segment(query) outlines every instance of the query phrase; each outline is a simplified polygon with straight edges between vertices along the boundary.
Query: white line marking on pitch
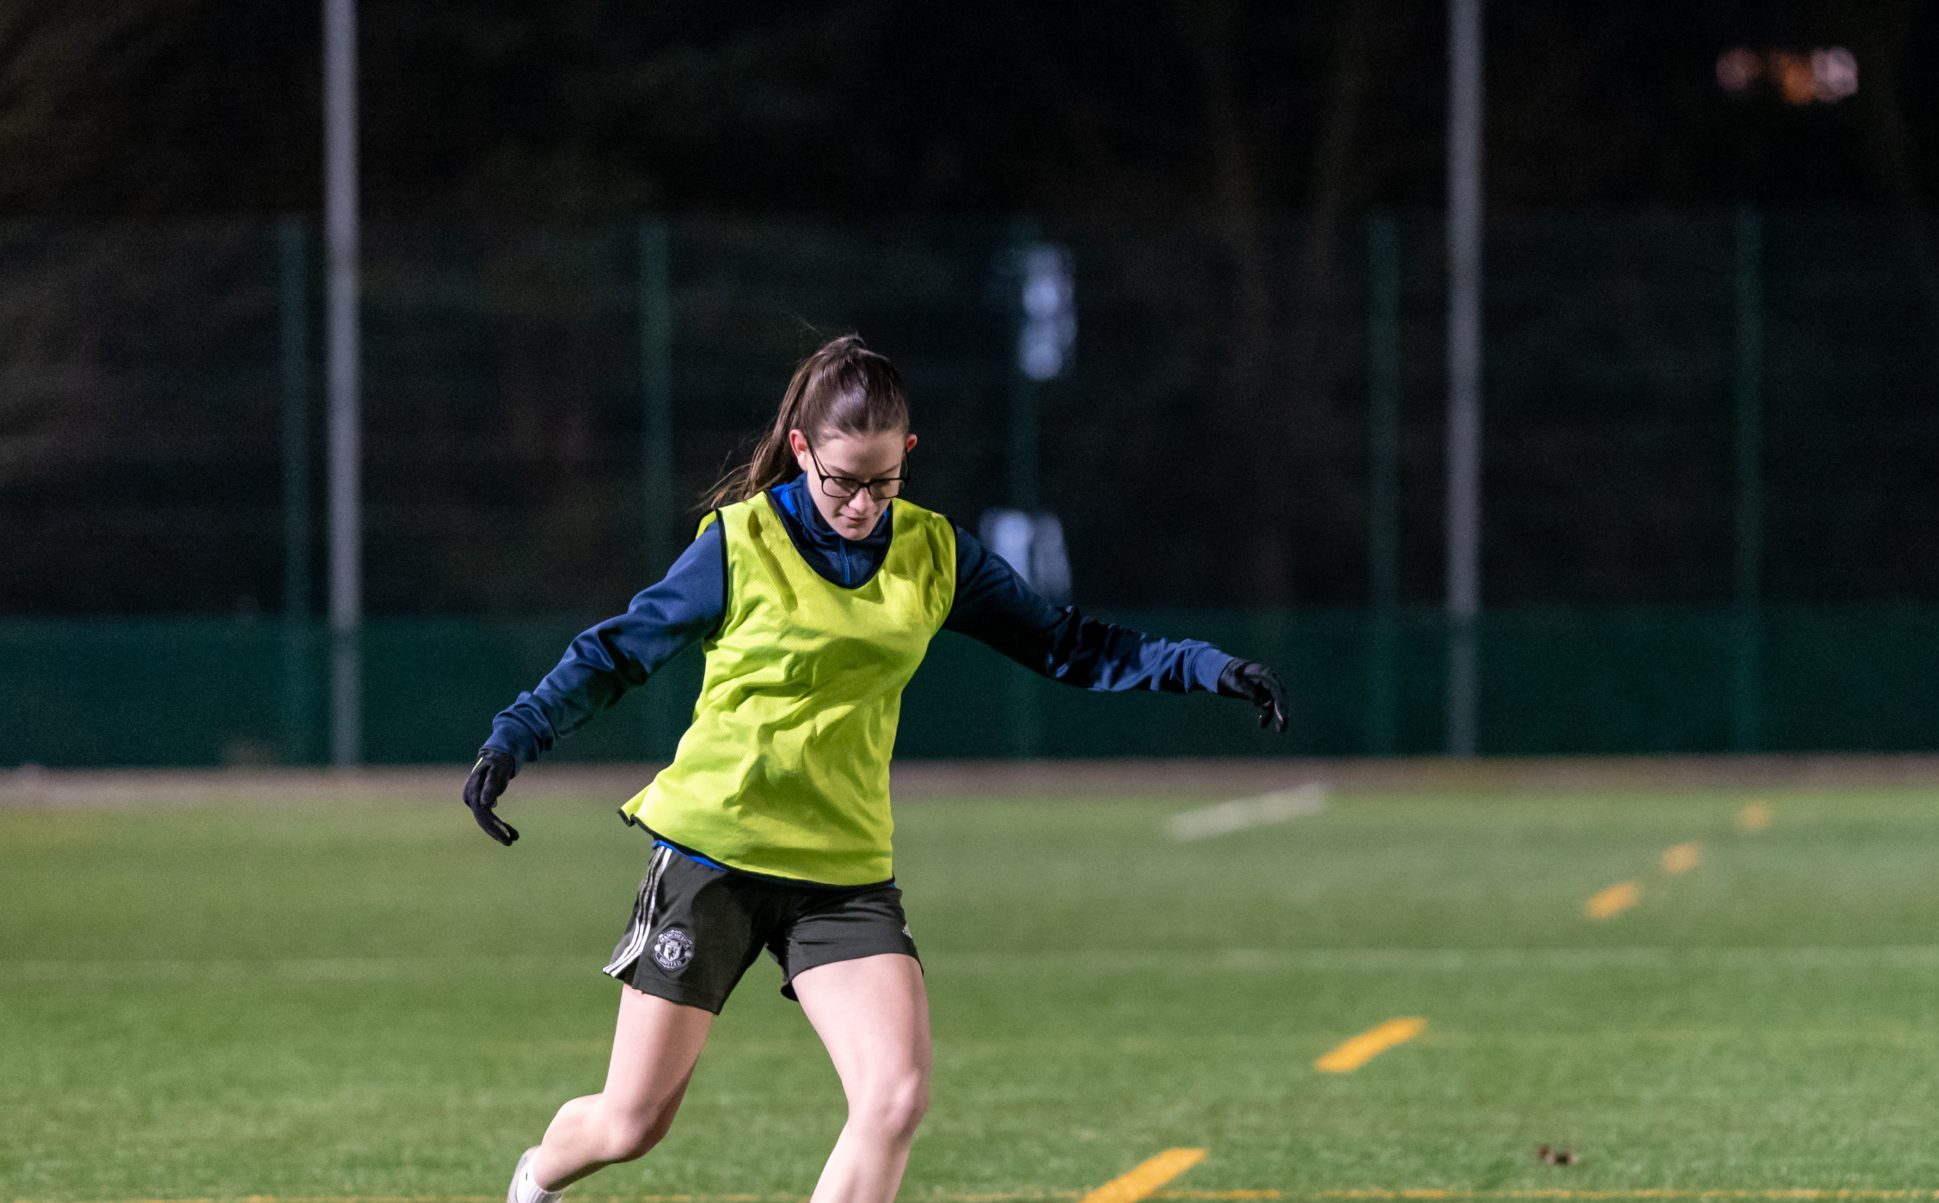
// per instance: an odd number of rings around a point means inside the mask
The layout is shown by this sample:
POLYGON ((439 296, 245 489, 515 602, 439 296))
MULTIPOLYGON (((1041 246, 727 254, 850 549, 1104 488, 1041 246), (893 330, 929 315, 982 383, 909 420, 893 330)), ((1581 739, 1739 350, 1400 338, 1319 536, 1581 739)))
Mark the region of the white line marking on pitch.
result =
POLYGON ((1176 814, 1170 820, 1171 834, 1176 841, 1187 841, 1207 838, 1315 814, 1322 810, 1328 793, 1327 787, 1317 782, 1247 798, 1224 802, 1176 814))

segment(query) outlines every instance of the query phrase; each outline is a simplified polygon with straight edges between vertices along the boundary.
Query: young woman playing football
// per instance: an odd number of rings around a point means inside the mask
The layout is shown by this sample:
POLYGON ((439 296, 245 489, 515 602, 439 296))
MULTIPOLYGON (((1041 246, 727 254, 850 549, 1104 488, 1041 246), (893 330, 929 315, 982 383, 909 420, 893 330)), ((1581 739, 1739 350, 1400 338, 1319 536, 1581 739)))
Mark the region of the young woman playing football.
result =
POLYGON ((543 682, 498 714, 463 794, 483 830, 508 846, 518 835, 493 809, 514 773, 697 640, 705 650, 704 685, 674 761, 620 811, 654 841, 630 921, 604 971, 623 983, 609 1071, 602 1091, 568 1101, 516 1166, 510 1203, 546 1203, 597 1168, 643 1156, 668 1132, 716 1013, 763 948, 781 965, 784 996, 797 1000, 829 1052, 847 1098, 847 1120, 814 1192, 813 1203, 886 1203, 894 1197, 929 1093, 930 1038, 924 981, 891 870, 889 766, 902 692, 938 629, 959 630, 1052 679, 1095 690, 1208 691, 1255 703, 1262 725, 1286 729, 1284 694, 1273 672, 1197 641, 1167 641, 1052 606, 964 529, 902 498, 915 445, 902 380, 890 362, 851 336, 832 340, 799 365, 751 462, 716 487, 699 534, 660 582, 636 595, 626 613, 583 631, 543 682))

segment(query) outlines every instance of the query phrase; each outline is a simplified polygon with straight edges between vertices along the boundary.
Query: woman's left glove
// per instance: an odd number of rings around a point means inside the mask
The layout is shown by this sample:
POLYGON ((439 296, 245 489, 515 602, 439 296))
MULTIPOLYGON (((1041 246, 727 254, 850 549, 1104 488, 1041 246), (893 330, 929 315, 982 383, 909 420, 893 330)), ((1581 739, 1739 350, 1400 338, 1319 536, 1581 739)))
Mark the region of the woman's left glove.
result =
POLYGON ((1220 695, 1248 700, 1258 707, 1260 726, 1281 733, 1287 731, 1288 721, 1286 694, 1274 670, 1256 662, 1243 661, 1235 658, 1221 671, 1216 690, 1220 695))
POLYGON ((507 753, 491 748, 483 748, 464 786, 463 799, 480 827, 501 845, 509 846, 518 839, 518 831, 495 814, 495 806, 516 771, 516 762, 507 753))

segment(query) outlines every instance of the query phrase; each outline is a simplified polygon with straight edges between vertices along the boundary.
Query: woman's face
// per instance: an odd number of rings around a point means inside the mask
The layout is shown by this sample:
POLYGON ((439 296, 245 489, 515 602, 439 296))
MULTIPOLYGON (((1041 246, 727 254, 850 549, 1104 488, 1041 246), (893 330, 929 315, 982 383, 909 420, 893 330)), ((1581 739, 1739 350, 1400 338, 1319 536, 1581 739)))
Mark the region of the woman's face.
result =
POLYGON ((811 443, 801 430, 789 431, 789 445, 806 477, 810 492, 821 515, 837 533, 848 539, 862 539, 874 529, 889 501, 874 495, 877 490, 893 494, 899 486, 860 487, 847 498, 829 495, 831 487, 841 493, 861 482, 882 482, 901 475, 904 458, 918 443, 915 435, 897 431, 884 431, 865 434, 822 433, 811 443))

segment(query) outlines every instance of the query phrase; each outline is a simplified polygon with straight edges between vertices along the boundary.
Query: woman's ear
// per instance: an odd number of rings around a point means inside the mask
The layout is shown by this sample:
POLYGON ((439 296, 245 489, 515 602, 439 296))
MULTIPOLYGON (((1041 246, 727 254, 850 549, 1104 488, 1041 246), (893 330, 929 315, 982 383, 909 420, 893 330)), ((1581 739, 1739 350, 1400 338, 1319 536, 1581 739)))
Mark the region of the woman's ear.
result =
POLYGON ((913 451, 917 444, 917 436, 913 433, 909 433, 906 439, 905 446, 905 453, 913 451))
POLYGON ((791 452, 798 457, 805 456, 808 446, 805 436, 799 429, 792 428, 788 431, 787 440, 791 452))

